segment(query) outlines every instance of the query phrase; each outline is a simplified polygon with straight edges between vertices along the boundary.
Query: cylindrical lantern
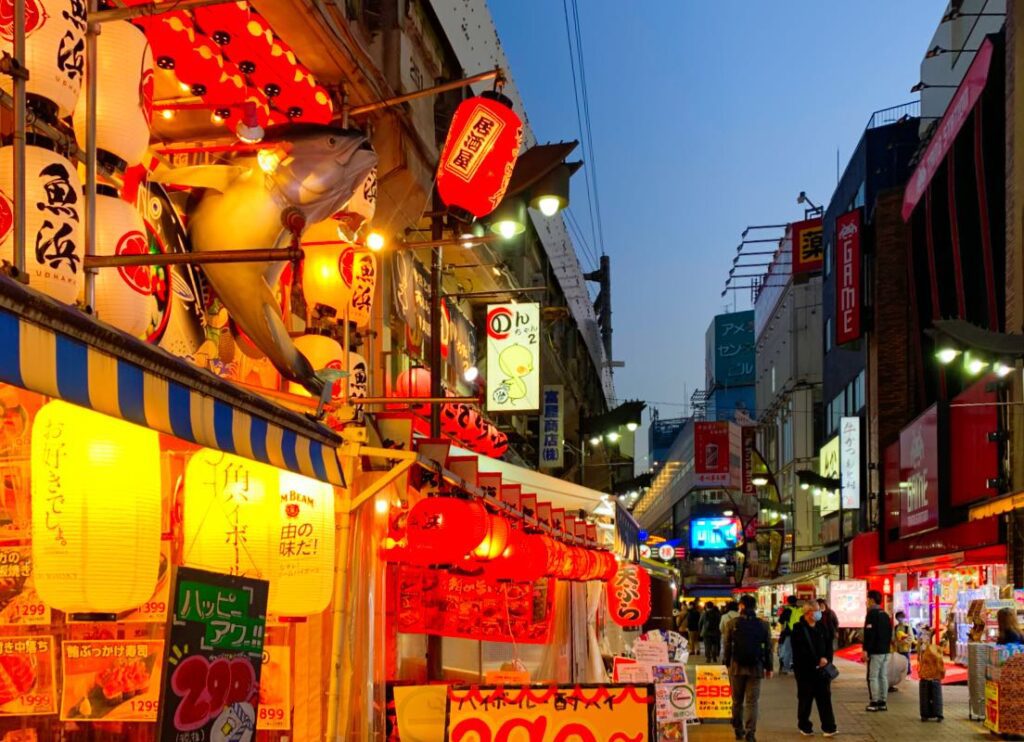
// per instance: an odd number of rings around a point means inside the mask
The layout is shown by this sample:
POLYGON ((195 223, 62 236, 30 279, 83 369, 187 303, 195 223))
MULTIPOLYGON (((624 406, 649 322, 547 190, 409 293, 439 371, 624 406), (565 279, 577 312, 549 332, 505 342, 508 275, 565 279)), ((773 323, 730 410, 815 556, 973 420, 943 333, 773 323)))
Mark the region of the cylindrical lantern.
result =
MULTIPOLYGON (((330 337, 316 334, 306 334, 295 339, 295 346, 308 359, 315 370, 327 369, 334 370, 343 370, 343 349, 340 343, 330 337)), ((350 400, 355 400, 368 396, 367 364, 363 357, 355 353, 349 353, 348 376, 347 380, 350 400)), ((333 400, 339 400, 343 398, 345 380, 339 379, 334 382, 331 395, 333 400)), ((305 396, 311 396, 299 383, 289 382, 289 393, 305 396)))
MULTIPOLYGON (((116 269, 108 268, 100 270, 96 276, 96 313, 101 320, 137 337, 143 336, 149 325, 152 275, 148 266, 124 266, 116 269)), ((96 205, 97 231, 96 253, 101 256, 114 255, 136 255, 147 254, 149 250, 144 221, 136 208, 118 197, 110 186, 98 186, 96 205)))
MULTIPOLYGON (((98 149, 108 152, 131 166, 141 162, 148 148, 154 84, 153 57, 144 31, 127 21, 115 21, 104 24, 102 32, 98 37, 98 47, 96 131, 98 149)), ((74 113, 74 127, 78 144, 84 148, 86 140, 86 96, 81 95, 74 113)))
POLYGON ((510 527, 508 522, 502 517, 498 515, 488 514, 487 519, 487 530, 484 538, 471 554, 474 559, 482 561, 492 561, 500 557, 508 545, 510 536, 510 527))
POLYGON ((547 568, 547 563, 545 546, 536 536, 527 534, 520 530, 512 530, 506 549, 499 558, 486 564, 483 575, 490 580, 522 582, 533 582, 545 576, 547 568))
POLYGON ((486 92, 481 95, 463 101, 456 110, 442 152, 437 173, 437 187, 440 197, 452 212, 461 217, 483 217, 492 212, 502 200, 518 156, 522 140, 523 127, 508 98, 498 93, 486 92))
POLYGON ((333 215, 333 219, 337 224, 338 234, 346 239, 354 241, 357 234, 362 226, 371 222, 375 214, 377 197, 377 169, 373 167, 342 210, 333 215))
MULTIPOLYGON (((58 116, 62 118, 72 114, 81 90, 85 68, 86 3, 80 0, 1 0, 0 5, 0 51, 13 55, 14 2, 25 3, 26 37, 26 58, 22 61, 30 74, 26 87, 28 93, 50 101, 55 106, 58 116)), ((11 93, 13 81, 8 74, 0 75, 0 88, 11 93)))
POLYGON ((212 449, 201 449, 192 456, 185 468, 185 490, 183 514, 183 561, 185 565, 227 574, 270 579, 273 552, 280 535, 275 530, 279 516, 278 470, 268 465, 212 449))
POLYGON ((319 242, 331 242, 340 240, 338 221, 329 219, 313 225, 304 232, 303 239, 305 256, 302 268, 303 292, 309 312, 313 316, 317 304, 336 310, 335 320, 344 321, 347 306, 348 320, 361 329, 369 325, 378 272, 376 256, 365 250, 346 245, 315 244, 319 242))
POLYGON ((407 522, 407 534, 409 549, 427 554, 433 564, 456 564, 462 562, 468 554, 481 545, 487 535, 488 522, 486 509, 477 502, 451 497, 428 497, 417 503, 410 511, 407 522))
POLYGON ((615 555, 607 551, 600 551, 599 556, 601 564, 601 570, 599 575, 599 579, 606 582, 612 579, 617 571, 618 565, 615 555))
MULTIPOLYGON (((414 367, 401 372, 394 381, 392 396, 405 398, 430 397, 431 387, 431 375, 429 370, 421 367, 414 367)), ((411 411, 416 415, 426 416, 430 415, 430 404, 410 406, 411 411)))
POLYGON ((650 577, 646 570, 639 565, 631 563, 622 563, 613 577, 606 585, 609 611, 613 621, 624 628, 636 628, 642 626, 651 614, 651 592, 650 577))
POLYGON ((45 604, 66 612, 115 613, 135 608, 151 597, 157 582, 160 553, 161 519, 161 470, 157 432, 55 399, 40 408, 32 428, 31 459, 32 553, 35 588, 45 604))
MULTIPOLYGON (((26 270, 31 288, 46 294, 61 302, 71 304, 76 301, 84 284, 84 204, 81 184, 76 167, 63 156, 41 146, 27 146, 26 151, 26 270)), ((13 147, 1 147, 0 152, 0 197, 12 214, 13 178, 13 147)), ((14 243, 9 223, 5 230, 0 222, 0 257, 13 263, 14 243)))
POLYGON ((335 542, 334 499, 334 488, 329 484, 287 471, 280 470, 279 475, 279 514, 275 529, 277 543, 272 555, 268 609, 275 614, 287 616, 308 616, 321 613, 328 606, 332 595, 335 542))

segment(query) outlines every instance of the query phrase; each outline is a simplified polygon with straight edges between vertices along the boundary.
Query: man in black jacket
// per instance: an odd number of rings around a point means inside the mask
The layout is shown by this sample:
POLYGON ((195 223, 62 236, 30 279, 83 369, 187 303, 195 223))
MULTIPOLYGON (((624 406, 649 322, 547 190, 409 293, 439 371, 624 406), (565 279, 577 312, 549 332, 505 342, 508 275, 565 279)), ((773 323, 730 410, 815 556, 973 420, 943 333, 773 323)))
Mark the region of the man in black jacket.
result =
POLYGON ((771 631, 767 622, 756 615, 756 600, 752 595, 746 594, 740 597, 741 611, 739 617, 732 619, 725 627, 723 634, 723 663, 728 667, 732 696, 732 720, 736 740, 754 742, 758 712, 759 694, 762 677, 772 678, 771 631))
POLYGON ((892 639, 892 623, 890 617, 882 608, 882 594, 876 590, 869 590, 867 597, 868 609, 865 620, 862 659, 867 665, 867 672, 870 700, 866 710, 870 712, 887 711, 888 668, 892 639))
POLYGON ((805 736, 813 736, 813 724, 810 718, 812 705, 816 705, 824 737, 836 736, 837 730, 831 699, 830 678, 822 671, 828 666, 831 649, 824 625, 820 622, 821 614, 815 601, 809 600, 803 604, 801 618, 792 631, 791 637, 793 657, 793 669, 797 685, 798 707, 797 711, 799 732, 805 736))

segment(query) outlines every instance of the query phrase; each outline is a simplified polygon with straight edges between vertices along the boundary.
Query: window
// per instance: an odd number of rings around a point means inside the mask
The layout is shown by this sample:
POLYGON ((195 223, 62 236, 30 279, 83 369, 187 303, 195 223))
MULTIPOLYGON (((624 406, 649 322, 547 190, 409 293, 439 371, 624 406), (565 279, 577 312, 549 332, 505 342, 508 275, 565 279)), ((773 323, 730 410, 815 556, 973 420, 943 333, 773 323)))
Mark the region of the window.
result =
POLYGON ((831 252, 831 240, 825 245, 824 254, 824 263, 823 272, 826 279, 831 273, 831 265, 832 261, 831 252))
POLYGON ((853 204, 853 208, 863 207, 866 202, 866 185, 865 181, 861 181, 853 204))
POLYGON ((864 407, 866 402, 865 393, 865 371, 861 370, 854 382, 855 388, 855 398, 857 402, 853 410, 851 410, 851 414, 856 414, 864 407))
POLYGON ((826 319, 824 331, 825 332, 824 343, 825 352, 827 353, 831 351, 832 347, 832 339, 833 335, 832 328, 832 318, 830 317, 826 319))

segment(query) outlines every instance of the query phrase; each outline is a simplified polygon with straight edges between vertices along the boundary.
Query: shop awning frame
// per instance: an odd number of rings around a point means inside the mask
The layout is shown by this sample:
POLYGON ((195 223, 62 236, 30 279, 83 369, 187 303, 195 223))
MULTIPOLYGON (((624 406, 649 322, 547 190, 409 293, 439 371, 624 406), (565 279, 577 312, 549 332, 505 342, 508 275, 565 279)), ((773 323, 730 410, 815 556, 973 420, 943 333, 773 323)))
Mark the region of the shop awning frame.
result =
POLYGON ((346 486, 337 451, 342 439, 325 427, 304 416, 240 388, 161 349, 114 329, 77 310, 36 292, 5 275, 0 277, 0 381, 88 408, 180 438, 185 441, 246 457, 343 487, 346 486))

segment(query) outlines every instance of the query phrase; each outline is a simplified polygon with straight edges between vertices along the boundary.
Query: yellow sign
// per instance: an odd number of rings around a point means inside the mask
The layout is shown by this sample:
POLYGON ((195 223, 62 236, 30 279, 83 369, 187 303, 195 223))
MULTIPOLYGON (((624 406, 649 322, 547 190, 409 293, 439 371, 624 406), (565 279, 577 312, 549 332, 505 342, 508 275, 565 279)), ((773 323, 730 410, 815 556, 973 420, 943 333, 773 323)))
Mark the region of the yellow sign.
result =
POLYGON ((289 730, 291 717, 291 655, 289 646, 264 644, 262 668, 260 679, 258 716, 257 721, 257 730, 289 730))
POLYGON ((986 681, 985 690, 985 706, 986 710, 984 724, 991 732, 999 734, 999 686, 997 682, 991 681, 986 681))
POLYGON ((0 549, 0 606, 0 625, 50 625, 51 619, 50 608, 43 603, 35 589, 32 574, 31 545, 14 545, 0 549))
POLYGON ((55 644, 53 635, 37 635, 33 636, 8 636, 0 638, 0 665, 6 682, 0 687, 0 716, 29 716, 55 713, 56 709, 56 689, 54 652, 55 644))
POLYGON ((395 686, 394 691, 398 731, 401 739, 410 742, 445 742, 445 718, 448 686, 444 685, 423 685, 421 686, 395 686))
MULTIPOLYGON (((823 477, 839 480, 840 476, 840 436, 836 436, 819 449, 819 474, 823 477)), ((830 492, 822 491, 814 494, 815 500, 818 504, 823 515, 838 509, 839 505, 839 496, 837 492, 830 492)))
POLYGON ((696 672, 697 719, 731 719, 731 687, 726 666, 716 665, 698 665, 696 672))
POLYGON ((495 742, 499 740, 523 738, 541 742, 570 739, 585 742, 616 742, 626 739, 636 742, 647 742, 653 738, 651 725, 654 697, 648 686, 616 685, 595 685, 591 686, 536 686, 501 690, 491 687, 478 687, 450 690, 448 696, 445 742, 495 742))

